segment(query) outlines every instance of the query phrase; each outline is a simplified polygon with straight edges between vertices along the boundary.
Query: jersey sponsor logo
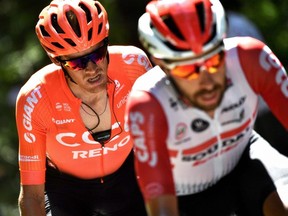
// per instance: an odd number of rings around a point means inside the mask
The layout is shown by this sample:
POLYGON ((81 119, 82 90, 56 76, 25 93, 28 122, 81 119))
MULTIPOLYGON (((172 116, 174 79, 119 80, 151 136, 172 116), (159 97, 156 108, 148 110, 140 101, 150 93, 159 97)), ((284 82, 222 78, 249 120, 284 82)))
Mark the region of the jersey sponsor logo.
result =
POLYGON ((283 67, 278 59, 267 46, 264 46, 264 47, 260 55, 260 60, 259 58, 260 64, 265 71, 269 72, 272 69, 270 68, 274 68, 278 69, 278 70, 275 77, 275 81, 281 88, 281 90, 285 97, 288 98, 288 79, 286 78, 285 71, 283 67))
POLYGON ((244 103, 246 100, 246 96, 244 96, 240 98, 239 101, 228 106, 223 108, 221 112, 221 113, 228 112, 237 108, 241 107, 244 103))
POLYGON ((115 79, 114 81, 115 85, 115 90, 118 91, 121 85, 119 81, 115 79))
POLYGON ((150 197, 156 197, 162 194, 163 192, 163 187, 160 183, 156 182, 153 182, 149 183, 149 184, 145 186, 145 194, 146 192, 149 196, 150 197))
MULTIPOLYGON (((56 138, 57 142, 64 146, 69 147, 77 147, 81 145, 81 144, 74 141, 73 140, 74 137, 76 139, 77 134, 72 132, 68 132, 66 133, 61 133, 57 134, 55 138, 56 138)), ((88 144, 97 144, 101 145, 99 143, 93 140, 90 140, 89 137, 90 133, 87 131, 82 134, 81 139, 82 141, 88 144)))
MULTIPOLYGON (((127 135, 122 138, 121 140, 116 143, 116 140, 121 136, 117 135, 110 140, 110 144, 113 140, 115 143, 111 146, 106 146, 102 148, 101 144, 92 139, 90 139, 90 134, 87 130, 81 135, 81 143, 74 141, 79 139, 78 134, 72 132, 62 133, 57 134, 55 138, 58 142, 60 144, 67 147, 74 148, 84 144, 83 143, 90 145, 101 146, 101 147, 93 149, 85 150, 77 150, 71 151, 73 160, 74 159, 82 159, 95 157, 108 154, 110 152, 114 152, 118 150, 118 149, 127 145, 130 141, 130 136, 127 132, 127 135)), ((112 126, 112 130, 119 127, 120 123, 115 122, 112 126)))
POLYGON ((140 65, 144 67, 146 71, 150 70, 152 68, 149 61, 147 57, 143 55, 138 55, 137 61, 139 64, 140 65))
POLYGON ((32 114, 36 105, 37 105, 39 101, 42 97, 42 95, 40 91, 41 87, 39 86, 38 86, 27 96, 26 101, 23 108, 24 109, 23 118, 23 125, 26 130, 30 132, 25 132, 23 135, 25 140, 29 143, 32 143, 36 141, 35 135, 32 133, 31 132, 33 128, 32 127, 32 114))
POLYGON ((128 53, 123 53, 122 56, 124 62, 129 65, 133 63, 137 57, 137 55, 128 53))
POLYGON ((59 111, 63 111, 70 112, 71 110, 71 108, 68 103, 63 103, 57 102, 55 105, 56 110, 59 111))
POLYGON ((187 109, 188 107, 188 105, 174 98, 169 98, 169 102, 171 109, 175 110, 173 111, 178 111, 179 109, 179 107, 180 105, 181 109, 187 109))
MULTIPOLYGON (((146 143, 145 134, 144 130, 141 130, 141 125, 147 124, 146 120, 143 115, 139 112, 132 112, 129 114, 130 120, 130 133, 133 135, 134 139, 134 145, 136 149, 136 156, 137 158, 140 162, 149 164, 150 165, 148 166, 155 167, 158 161, 158 159, 157 152, 153 149, 157 148, 151 144, 151 148, 149 151, 146 143)), ((153 136, 154 130, 153 132, 153 128, 149 128, 152 129, 148 133, 153 136)), ((153 121, 153 118, 149 120, 153 121)), ((156 144, 157 143, 153 144, 156 145, 156 144)))
POLYGON ((33 162, 40 161, 39 156, 37 155, 30 156, 26 155, 20 155, 19 157, 19 161, 24 162, 33 162))
POLYGON ((184 138, 186 134, 187 130, 187 125, 184 123, 178 123, 176 126, 176 139, 179 140, 184 138))
POLYGON ((193 193, 197 193, 203 191, 209 187, 213 186, 213 185, 219 180, 215 179, 209 182, 200 184, 183 184, 185 183, 180 184, 176 184, 176 193, 179 194, 188 195, 193 193))
POLYGON ((197 166, 207 162, 215 157, 219 157, 218 156, 235 148, 241 141, 245 136, 250 129, 249 122, 250 124, 250 120, 249 120, 241 126, 240 127, 228 132, 226 132, 220 135, 222 142, 219 142, 217 138, 215 137, 197 146, 183 151, 182 161, 187 162, 193 162, 192 166, 197 166))
POLYGON ((125 85, 122 85, 118 80, 114 80, 115 86, 115 96, 118 95, 119 92, 123 89, 125 85))
MULTIPOLYGON (((105 146, 104 148, 100 147, 95 149, 85 150, 72 151, 73 156, 73 159, 78 159, 83 158, 81 159, 97 157, 102 155, 106 155, 110 152, 114 152, 118 150, 120 148, 126 145, 130 140, 130 135, 126 135, 120 142, 114 144, 112 147, 109 147, 105 146)), ((93 144, 91 143, 86 143, 89 144, 93 144)), ((115 139, 114 137, 113 141, 115 139)), ((98 142, 97 144, 99 144, 98 142)))
POLYGON ((123 60, 125 63, 130 65, 131 64, 135 61, 137 61, 137 63, 145 68, 147 72, 151 68, 148 58, 144 55, 129 54, 123 53, 122 56, 123 60))
POLYGON ((187 143, 191 141, 191 137, 187 137, 185 138, 175 142, 174 144, 177 145, 184 144, 182 143, 187 143))
MULTIPOLYGON (((77 139, 77 134, 72 132, 67 132, 65 133, 60 133, 55 136, 55 138, 59 144, 60 144, 67 147, 77 147, 81 145, 81 144, 74 141, 72 141, 77 139)), ((85 131, 81 136, 81 139, 84 143, 92 145, 100 145, 100 143, 95 141, 95 140, 90 139, 89 135, 90 135, 89 131, 85 131)), ((117 122, 112 125, 112 130, 118 128, 120 124, 120 122, 117 123, 117 122)), ((112 141, 118 138, 120 136, 116 136, 110 141, 112 141)))
MULTIPOLYGON (((112 126, 111 128, 112 130, 120 127, 121 122, 115 122, 112 126)), ((124 127, 124 129, 126 132, 130 130, 124 127), (126 131, 126 129, 127 129, 127 130, 126 131)))
POLYGON ((36 140, 36 138, 34 134, 29 132, 25 132, 27 133, 24 133, 24 139, 29 143, 34 143, 36 140))
POLYGON ((226 125, 232 123, 237 123, 241 122, 244 118, 245 116, 245 112, 244 108, 240 111, 239 116, 240 117, 233 119, 232 119, 228 121, 223 122, 222 125, 226 125))
POLYGON ((125 94, 117 104, 117 107, 118 109, 122 107, 122 105, 124 105, 127 101, 128 97, 130 93, 130 90, 126 95, 125 94))
POLYGON ((201 132, 205 130, 209 127, 209 122, 205 120, 198 118, 194 120, 193 120, 191 124, 191 127, 193 131, 197 132, 201 132))
POLYGON ((169 98, 170 107, 173 109, 175 110, 173 111, 177 111, 178 109, 178 102, 172 98, 169 98))
POLYGON ((56 124, 57 125, 69 124, 75 122, 75 119, 56 119, 52 118, 52 122, 56 124))

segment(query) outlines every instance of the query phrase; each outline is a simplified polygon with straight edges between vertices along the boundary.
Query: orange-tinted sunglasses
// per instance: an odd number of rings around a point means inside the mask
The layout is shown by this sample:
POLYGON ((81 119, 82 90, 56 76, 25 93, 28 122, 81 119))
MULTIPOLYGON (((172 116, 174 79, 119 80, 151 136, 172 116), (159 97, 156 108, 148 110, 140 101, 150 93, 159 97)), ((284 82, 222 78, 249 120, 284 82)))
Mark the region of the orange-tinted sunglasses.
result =
POLYGON ((205 67, 205 71, 206 71, 211 74, 218 72, 219 68, 224 63, 224 59, 225 53, 223 50, 218 53, 200 63, 178 65, 171 69, 170 70, 171 75, 184 79, 191 80, 196 79, 199 77, 200 69, 201 67, 205 67))

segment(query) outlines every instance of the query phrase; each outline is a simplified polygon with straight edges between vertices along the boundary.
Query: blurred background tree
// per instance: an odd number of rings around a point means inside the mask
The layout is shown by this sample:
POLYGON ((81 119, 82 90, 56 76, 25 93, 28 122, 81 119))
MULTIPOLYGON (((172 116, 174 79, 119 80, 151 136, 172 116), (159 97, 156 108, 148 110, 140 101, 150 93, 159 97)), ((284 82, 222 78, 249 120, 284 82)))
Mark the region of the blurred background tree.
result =
MULTIPOLYGON (((17 154, 18 148, 18 141, 15 120, 15 99, 19 89, 29 77, 32 74, 46 64, 51 62, 40 45, 34 31, 34 27, 37 21, 39 12, 51 1, 28 0, 24 1, 13 0, 9 1, 0 0, 1 9, 0 12, 0 19, 1 23, 0 30, 0 86, 0 105, 1 109, 0 122, 0 215, 11 216, 19 215, 17 208, 17 199, 19 191, 19 183, 18 160, 17 154)), ((221 0, 226 8, 239 12, 243 14, 258 26, 265 39, 266 44, 270 47, 282 62, 287 70, 288 62, 287 54, 288 48, 288 1, 274 0, 257 0, 253 1, 247 0, 221 0)), ((141 47, 137 35, 137 21, 139 17, 145 10, 145 6, 149 0, 100 0, 107 10, 109 15, 110 25, 110 44, 131 44, 141 47)), ((282 143, 283 146, 288 143, 282 143)))

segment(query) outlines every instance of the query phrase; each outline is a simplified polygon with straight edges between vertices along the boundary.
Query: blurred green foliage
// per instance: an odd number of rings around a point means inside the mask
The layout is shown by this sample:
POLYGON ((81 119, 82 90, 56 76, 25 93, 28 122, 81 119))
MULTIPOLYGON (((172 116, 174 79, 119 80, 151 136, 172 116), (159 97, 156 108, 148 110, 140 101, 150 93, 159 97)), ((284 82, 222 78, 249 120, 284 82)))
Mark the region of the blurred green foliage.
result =
MULTIPOLYGON (((17 208, 17 198, 19 191, 19 184, 18 161, 17 157, 18 143, 17 133, 15 125, 15 98, 20 86, 28 79, 30 75, 39 69, 50 61, 41 47, 34 32, 34 27, 38 19, 38 15, 43 7, 47 5, 51 1, 43 0, 45 1, 34 0, 18 1, 14 0, 8 1, 0 0, 1 9, 0 14, 1 25, 0 26, 0 86, 0 108, 1 106, 0 118, 0 215, 11 216, 18 215, 17 208)), ((241 4, 234 0, 229 0, 232 5, 227 4, 227 8, 230 8, 244 14, 258 26, 263 35, 268 46, 272 49, 282 62, 284 66, 288 65, 287 53, 288 49, 288 1, 272 0, 241 0, 241 4)), ((137 36, 137 19, 145 10, 146 0, 125 0, 121 1, 117 0, 100 0, 108 11, 110 23, 110 44, 132 44, 140 47, 137 36)))
POLYGON ((243 6, 242 13, 244 14, 258 26, 264 37, 267 44, 273 51, 277 56, 286 68, 287 70, 288 62, 287 54, 288 52, 288 12, 287 14, 288 6, 288 1, 274 0, 257 0, 252 2, 250 1, 243 1, 243 6))

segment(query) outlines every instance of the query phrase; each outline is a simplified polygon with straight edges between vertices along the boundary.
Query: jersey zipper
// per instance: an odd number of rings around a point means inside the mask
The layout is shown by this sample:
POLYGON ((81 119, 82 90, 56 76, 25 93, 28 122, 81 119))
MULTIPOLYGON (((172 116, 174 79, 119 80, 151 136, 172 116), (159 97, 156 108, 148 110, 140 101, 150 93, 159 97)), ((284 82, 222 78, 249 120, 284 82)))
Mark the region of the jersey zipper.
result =
POLYGON ((215 125, 215 127, 213 127, 214 132, 217 138, 217 142, 218 148, 217 154, 218 156, 214 159, 216 159, 214 165, 214 170, 216 175, 214 176, 217 178, 222 175, 223 170, 222 168, 222 164, 223 164, 221 155, 222 151, 222 147, 221 132, 222 132, 221 130, 222 128, 220 122, 219 124, 218 113, 216 110, 214 117, 213 122, 214 123, 210 125, 215 125))
POLYGON ((100 164, 102 172, 102 177, 100 178, 100 182, 103 183, 104 183, 104 172, 105 174, 104 169, 104 150, 105 146, 103 142, 100 143, 101 145, 102 152, 101 157, 101 163, 100 161, 101 165, 100 164))

